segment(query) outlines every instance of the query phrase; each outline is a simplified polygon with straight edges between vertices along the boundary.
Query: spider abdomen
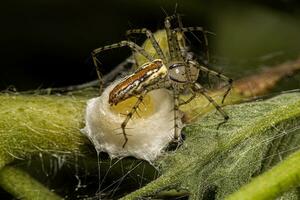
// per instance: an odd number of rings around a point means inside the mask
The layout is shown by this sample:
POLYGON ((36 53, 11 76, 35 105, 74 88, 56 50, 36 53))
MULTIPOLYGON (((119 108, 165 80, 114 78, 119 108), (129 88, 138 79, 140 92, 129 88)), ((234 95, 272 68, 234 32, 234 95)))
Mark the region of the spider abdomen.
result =
POLYGON ((131 97, 134 96, 141 94, 145 89, 152 85, 153 85, 163 79, 167 74, 167 69, 162 60, 160 59, 156 59, 151 62, 148 62, 141 66, 136 72, 131 75, 127 77, 113 88, 109 95, 109 102, 111 105, 115 105, 122 101, 131 97))

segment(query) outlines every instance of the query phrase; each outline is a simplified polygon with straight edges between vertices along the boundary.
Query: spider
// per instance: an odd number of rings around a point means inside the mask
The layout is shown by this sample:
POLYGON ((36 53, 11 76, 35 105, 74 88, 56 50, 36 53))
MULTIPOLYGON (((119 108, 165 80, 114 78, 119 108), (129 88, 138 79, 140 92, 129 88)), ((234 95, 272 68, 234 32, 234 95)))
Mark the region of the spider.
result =
MULTIPOLYGON (((181 142, 181 136, 179 132, 179 123, 180 118, 179 107, 192 101, 199 93, 205 97, 217 110, 223 116, 224 121, 219 124, 218 127, 229 119, 227 113, 207 94, 206 90, 198 81, 201 76, 200 71, 210 74, 228 82, 228 88, 223 96, 222 105, 232 86, 232 79, 218 72, 209 69, 203 64, 201 64, 191 57, 184 45, 184 39, 177 36, 186 32, 200 31, 204 33, 203 27, 182 27, 180 19, 177 26, 172 28, 171 23, 174 19, 179 19, 178 14, 171 16, 167 16, 164 21, 164 29, 166 33, 168 46, 168 52, 164 53, 161 47, 151 31, 145 28, 128 30, 126 35, 135 34, 142 34, 146 35, 156 52, 158 58, 155 58, 146 51, 140 46, 129 40, 124 40, 120 42, 95 49, 92 52, 92 57, 100 82, 100 95, 103 83, 99 67, 100 63, 96 55, 103 51, 127 46, 136 52, 144 56, 148 61, 140 66, 133 74, 127 76, 110 91, 109 100, 109 105, 115 105, 133 96, 138 98, 131 110, 126 116, 121 126, 122 132, 124 138, 123 149, 128 141, 128 137, 126 133, 126 126, 129 121, 136 112, 146 94, 152 90, 164 88, 171 90, 174 98, 174 142, 181 142), (185 101, 180 100, 179 95, 187 91, 191 92, 191 97, 185 101)), ((205 41, 207 45, 207 40, 205 35, 205 41)))

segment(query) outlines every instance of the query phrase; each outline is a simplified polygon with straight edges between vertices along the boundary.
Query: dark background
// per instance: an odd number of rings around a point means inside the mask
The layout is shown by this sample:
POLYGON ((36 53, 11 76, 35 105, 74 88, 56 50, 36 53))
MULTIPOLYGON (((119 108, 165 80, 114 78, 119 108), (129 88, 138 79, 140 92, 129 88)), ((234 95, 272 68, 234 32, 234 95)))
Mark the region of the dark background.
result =
MULTIPOLYGON (((300 4, 293 0, 261 1, 211 1, 175 1, 168 0, 160 1, 156 0, 106 1, 86 1, 54 0, 50 1, 30 0, 26 1, 7 1, 1 3, 0 14, 0 90, 4 90, 12 86, 20 91, 39 88, 56 87, 79 84, 96 79, 96 74, 91 59, 90 52, 98 47, 125 39, 124 33, 128 29, 146 27, 154 31, 162 27, 166 11, 170 15, 174 13, 177 2, 177 12, 184 14, 183 21, 186 26, 201 26, 217 34, 209 37, 210 47, 210 52, 213 56, 213 62, 226 74, 234 78, 246 75, 255 70, 287 60, 299 55, 300 49, 300 4)), ((107 70, 123 60, 131 52, 124 50, 116 50, 105 53, 101 59, 107 70)))

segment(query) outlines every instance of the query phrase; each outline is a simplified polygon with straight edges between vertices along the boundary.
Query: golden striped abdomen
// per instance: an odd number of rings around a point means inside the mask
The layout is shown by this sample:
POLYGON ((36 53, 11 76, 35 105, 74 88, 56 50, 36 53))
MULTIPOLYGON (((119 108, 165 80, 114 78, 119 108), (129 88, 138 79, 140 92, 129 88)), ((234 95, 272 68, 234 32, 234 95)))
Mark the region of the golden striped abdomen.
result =
POLYGON ((163 79, 167 74, 167 69, 165 65, 163 63, 161 59, 157 59, 153 61, 146 63, 143 65, 136 71, 131 75, 127 77, 113 88, 109 95, 109 102, 111 105, 115 105, 124 100, 130 97, 141 94, 147 87, 152 85, 163 79))

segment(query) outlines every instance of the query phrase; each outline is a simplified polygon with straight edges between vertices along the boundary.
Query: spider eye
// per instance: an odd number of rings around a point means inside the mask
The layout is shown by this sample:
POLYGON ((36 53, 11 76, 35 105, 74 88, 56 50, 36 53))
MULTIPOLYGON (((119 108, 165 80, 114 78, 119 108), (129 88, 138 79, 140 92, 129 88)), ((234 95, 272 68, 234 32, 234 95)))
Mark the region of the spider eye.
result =
POLYGON ((199 73, 199 69, 196 67, 190 65, 188 66, 185 65, 185 63, 174 63, 170 65, 169 70, 169 78, 173 81, 180 83, 185 83, 191 81, 196 81, 198 77, 199 73), (188 68, 189 70, 187 71, 186 69, 188 68), (188 73, 190 74, 187 74, 188 73))
POLYGON ((184 63, 176 63, 172 64, 169 68, 169 78, 174 81, 181 83, 183 83, 187 82, 186 73, 186 69, 185 71, 186 65, 185 67, 184 63))

